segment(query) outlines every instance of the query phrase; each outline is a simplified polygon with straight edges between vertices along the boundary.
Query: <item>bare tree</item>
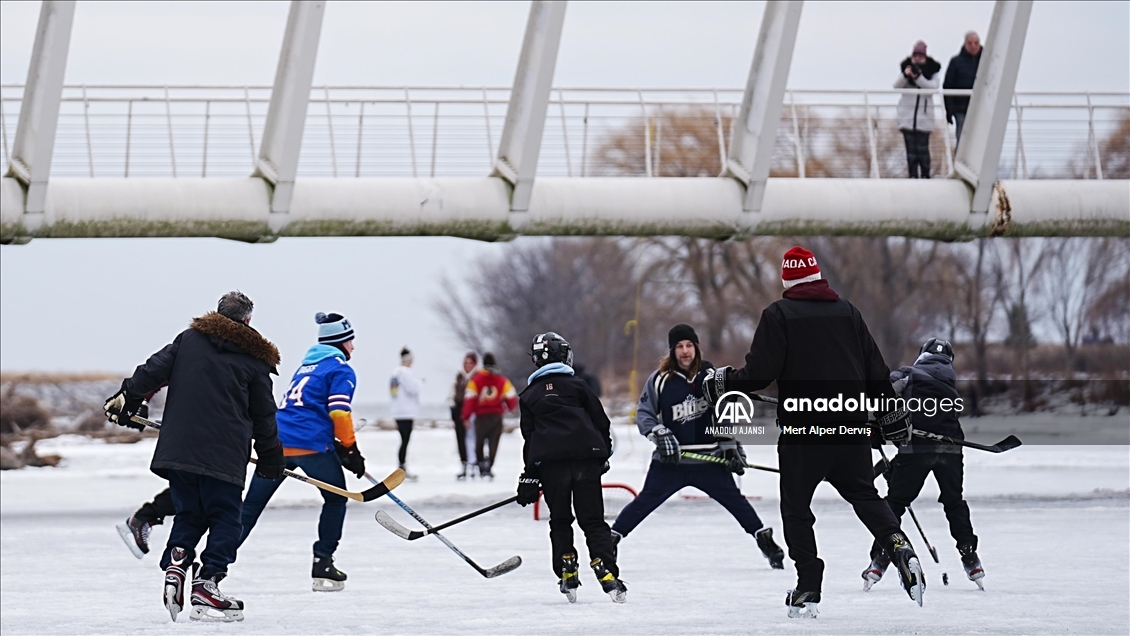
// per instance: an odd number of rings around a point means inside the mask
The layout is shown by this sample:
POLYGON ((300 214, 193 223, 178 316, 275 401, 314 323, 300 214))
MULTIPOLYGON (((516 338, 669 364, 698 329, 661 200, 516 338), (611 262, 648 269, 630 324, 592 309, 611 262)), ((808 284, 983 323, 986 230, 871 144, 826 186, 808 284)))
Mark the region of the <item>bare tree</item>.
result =
POLYGON ((1112 238, 1091 239, 1069 238, 1049 239, 1049 260, 1044 278, 1049 317, 1063 344, 1069 371, 1076 369, 1078 364, 1077 351, 1084 327, 1098 297, 1117 274, 1120 257, 1126 252, 1126 241, 1112 238))

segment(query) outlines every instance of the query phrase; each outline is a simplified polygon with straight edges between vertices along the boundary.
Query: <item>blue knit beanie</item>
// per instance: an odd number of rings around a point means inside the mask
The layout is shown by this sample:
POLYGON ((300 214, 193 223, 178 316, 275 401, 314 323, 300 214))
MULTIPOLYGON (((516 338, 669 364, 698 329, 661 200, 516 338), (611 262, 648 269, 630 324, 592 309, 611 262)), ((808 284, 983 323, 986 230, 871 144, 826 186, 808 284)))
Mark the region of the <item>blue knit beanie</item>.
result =
POLYGON ((315 316, 315 321, 319 324, 318 339, 319 344, 328 344, 332 345, 346 342, 354 339, 354 332, 350 322, 342 315, 335 313, 326 314, 318 311, 315 316))

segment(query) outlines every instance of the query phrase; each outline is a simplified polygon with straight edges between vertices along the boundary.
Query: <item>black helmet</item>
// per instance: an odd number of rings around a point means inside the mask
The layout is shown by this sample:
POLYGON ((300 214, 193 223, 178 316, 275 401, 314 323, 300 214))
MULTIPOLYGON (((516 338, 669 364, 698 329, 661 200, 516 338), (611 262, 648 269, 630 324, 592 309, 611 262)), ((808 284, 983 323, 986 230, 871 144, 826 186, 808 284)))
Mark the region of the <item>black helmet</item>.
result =
POLYGON ((939 354, 947 356, 952 360, 954 357, 953 350, 950 342, 948 341, 936 338, 932 338, 923 344, 920 350, 920 355, 926 353, 935 354, 939 354))
POLYGON ((572 366, 573 352, 568 342, 561 336, 554 332, 547 332, 534 337, 531 347, 531 355, 533 363, 539 368, 549 363, 560 362, 572 366))

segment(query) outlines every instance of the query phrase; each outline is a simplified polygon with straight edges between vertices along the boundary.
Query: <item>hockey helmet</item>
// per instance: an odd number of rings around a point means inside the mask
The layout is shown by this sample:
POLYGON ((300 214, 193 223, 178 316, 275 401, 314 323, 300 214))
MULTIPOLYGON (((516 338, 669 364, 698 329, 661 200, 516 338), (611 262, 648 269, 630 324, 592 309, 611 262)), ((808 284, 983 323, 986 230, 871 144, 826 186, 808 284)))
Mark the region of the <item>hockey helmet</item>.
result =
POLYGON ((560 362, 571 366, 573 361, 573 353, 570 345, 563 337, 554 332, 547 332, 534 337, 531 347, 531 357, 534 364, 539 368, 549 363, 560 362))
POLYGON ((953 349, 949 341, 936 338, 932 338, 923 344, 920 350, 920 355, 926 353, 935 354, 939 354, 947 356, 952 360, 954 357, 953 349))

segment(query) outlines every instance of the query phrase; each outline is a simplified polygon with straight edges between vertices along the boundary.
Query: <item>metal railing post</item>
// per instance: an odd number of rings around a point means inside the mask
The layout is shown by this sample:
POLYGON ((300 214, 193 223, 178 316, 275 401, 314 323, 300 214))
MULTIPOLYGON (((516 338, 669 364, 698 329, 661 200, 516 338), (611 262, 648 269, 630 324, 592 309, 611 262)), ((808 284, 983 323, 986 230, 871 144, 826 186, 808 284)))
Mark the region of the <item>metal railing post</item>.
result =
POLYGON ((583 123, 582 148, 581 169, 581 177, 585 177, 587 168, 587 138, 588 128, 589 110, 590 104, 586 102, 585 107, 583 123))
POLYGON ((637 90, 638 95, 644 122, 645 152, 645 173, 648 178, 653 177, 652 166, 651 146, 650 133, 650 124, 645 103, 643 99, 641 90, 637 90))
POLYGON ((360 177, 360 171, 362 154, 363 138, 363 123, 365 102, 362 100, 360 103, 360 109, 358 123, 358 138, 355 171, 355 177, 360 177))
POLYGON ((433 123, 433 132, 431 148, 430 178, 434 178, 435 174, 437 150, 438 136, 438 127, 440 107, 440 103, 437 99, 435 103, 435 107, 433 123))
POLYGON ((878 157, 874 126, 869 104, 869 100, 867 91, 863 91, 864 103, 865 103, 866 121, 870 154, 870 178, 876 179, 880 178, 880 173, 878 163, 878 157))
POLYGON ((792 119, 798 178, 805 178, 805 164, 799 130, 795 101, 795 93, 789 90, 789 95, 792 119))
POLYGON ((333 173, 334 178, 338 177, 338 166, 336 156, 336 148, 332 123, 332 110, 328 85, 323 87, 325 99, 328 131, 330 144, 333 173))
POLYGON ((206 178, 207 172, 208 144, 209 140, 210 124, 210 100, 205 100, 204 128, 203 149, 202 166, 202 171, 201 176, 206 178))
MULTIPOLYGON (((177 178, 177 168, 171 111, 171 107, 168 86, 164 86, 167 125, 170 147, 170 154, 172 167, 173 177, 177 178)), ((254 157, 254 153, 251 155, 254 157)))
POLYGON ((416 150, 414 140, 414 135, 412 121, 412 105, 409 88, 405 87, 405 94, 407 114, 408 131, 413 173, 414 178, 418 178, 418 172, 416 150))
POLYGON ((129 174, 131 142, 132 124, 132 108, 133 100, 129 100, 127 107, 127 126, 126 135, 124 172, 123 177, 128 178, 129 174))
POLYGON ((244 91, 249 138, 250 154, 253 167, 257 160, 257 155, 255 147, 250 100, 248 87, 245 84, 244 91))
POLYGON ((484 120, 486 125, 486 129, 488 146, 488 165, 493 164, 494 158, 494 154, 492 134, 490 119, 489 102, 486 88, 485 85, 482 89, 484 112, 484 120))
POLYGON ((661 165, 662 134, 663 116, 663 105, 659 103, 656 121, 656 129, 655 156, 653 164, 654 174, 657 176, 662 176, 661 165))
POLYGON ((88 161, 90 178, 95 178, 94 169, 91 138, 89 116, 89 103, 87 97, 86 86, 82 85, 83 111, 84 123, 88 161))
POLYGON ((1094 126, 1094 110, 1090 93, 1088 92, 1086 96, 1088 107, 1088 118, 1089 134, 1091 139, 1091 143, 1094 155, 1095 167, 1096 180, 1103 180, 1103 176, 1101 162, 1101 155, 1096 132, 1094 126))
POLYGON ((561 118, 567 173, 567 177, 573 177, 573 173, 571 163, 571 159, 570 150, 568 142, 568 133, 567 129, 563 93, 561 89, 559 89, 559 106, 561 118))
POLYGON ((1013 104, 1016 111, 1017 127, 1017 132, 1016 151, 1014 159, 1013 179, 1017 179, 1018 175, 1024 179, 1028 179, 1022 128, 1022 108, 1019 103, 1018 96, 1014 94, 1013 104))
MULTIPOLYGON (((943 107, 941 111, 943 115, 939 123, 936 116, 936 127, 941 127, 946 163, 946 175, 952 175, 954 171, 953 166, 953 152, 951 143, 949 126, 944 117, 944 96, 942 96, 943 107)), ((941 89, 937 92, 941 95, 941 89)))
POLYGON ((725 139, 723 129, 723 120, 721 112, 721 108, 717 89, 713 89, 713 94, 715 106, 715 121, 717 133, 718 146, 720 162, 720 171, 724 170, 726 166, 726 154, 725 139))
POLYGON ((0 94, 0 135, 2 135, 3 141, 5 160, 7 161, 11 161, 10 147, 8 141, 6 121, 5 116, 4 118, 5 110, 3 104, 2 94, 0 94))

